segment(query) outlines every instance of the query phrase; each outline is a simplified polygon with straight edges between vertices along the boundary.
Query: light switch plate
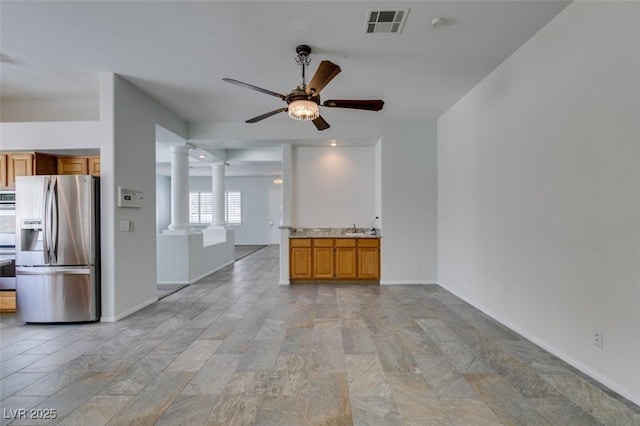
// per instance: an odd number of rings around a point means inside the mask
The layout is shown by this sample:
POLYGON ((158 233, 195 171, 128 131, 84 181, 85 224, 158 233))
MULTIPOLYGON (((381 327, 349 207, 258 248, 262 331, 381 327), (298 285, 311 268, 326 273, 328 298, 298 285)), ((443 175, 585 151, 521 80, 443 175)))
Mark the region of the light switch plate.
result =
POLYGON ((132 226, 131 221, 120 221, 120 231, 123 232, 130 232, 131 226, 132 226))

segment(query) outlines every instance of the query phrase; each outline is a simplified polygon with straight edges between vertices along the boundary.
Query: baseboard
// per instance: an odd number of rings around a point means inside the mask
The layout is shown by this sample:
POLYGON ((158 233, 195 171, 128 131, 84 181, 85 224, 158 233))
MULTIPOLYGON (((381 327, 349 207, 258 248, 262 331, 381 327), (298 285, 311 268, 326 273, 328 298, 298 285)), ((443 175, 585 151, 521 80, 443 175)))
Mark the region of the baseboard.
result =
POLYGON ((280 280, 279 285, 290 285, 290 281, 281 281, 280 280))
POLYGON ((429 285, 438 284, 438 283, 434 281, 414 280, 381 280, 379 285, 429 285))
POLYGON ((539 346, 590 377, 637 405, 640 405, 640 399, 631 396, 632 392, 616 383, 611 382, 608 378, 603 376, 598 372, 583 364, 554 346, 549 344, 535 336, 531 335, 522 329, 482 306, 477 303, 473 300, 466 297, 454 290, 438 282, 438 285, 458 297, 501 324, 524 337, 528 340, 539 346))
POLYGON ((156 296, 144 302, 125 311, 117 315, 109 317, 102 316, 99 322, 116 322, 154 303, 158 300, 157 296, 156 296))
POLYGON ((157 284, 160 285, 168 285, 185 284, 191 284, 187 281, 158 281, 157 284))

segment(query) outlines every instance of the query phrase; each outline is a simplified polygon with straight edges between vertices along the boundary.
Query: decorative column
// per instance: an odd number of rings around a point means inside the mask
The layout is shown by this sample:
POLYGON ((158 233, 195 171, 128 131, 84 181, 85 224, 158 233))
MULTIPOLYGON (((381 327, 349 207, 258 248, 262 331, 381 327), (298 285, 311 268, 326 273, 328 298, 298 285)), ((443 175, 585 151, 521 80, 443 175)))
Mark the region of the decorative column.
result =
POLYGON ((189 207, 189 176, 188 155, 189 147, 180 145, 171 145, 171 222, 169 226, 170 233, 188 233, 190 226, 188 217, 189 207))
POLYGON ((225 172, 225 163, 212 164, 212 192, 213 214, 213 220, 210 228, 222 228, 226 226, 225 215, 225 184, 224 180, 225 172))

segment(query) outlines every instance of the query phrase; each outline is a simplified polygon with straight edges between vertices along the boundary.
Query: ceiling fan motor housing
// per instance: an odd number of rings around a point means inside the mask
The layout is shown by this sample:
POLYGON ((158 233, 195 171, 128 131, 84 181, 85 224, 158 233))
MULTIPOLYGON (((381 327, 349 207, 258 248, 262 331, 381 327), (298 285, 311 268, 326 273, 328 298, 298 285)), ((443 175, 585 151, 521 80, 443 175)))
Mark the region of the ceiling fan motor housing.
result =
POLYGON ((299 100, 308 100, 312 101, 320 106, 320 95, 313 96, 309 95, 306 91, 299 87, 292 91, 286 96, 285 101, 289 104, 294 101, 299 100))

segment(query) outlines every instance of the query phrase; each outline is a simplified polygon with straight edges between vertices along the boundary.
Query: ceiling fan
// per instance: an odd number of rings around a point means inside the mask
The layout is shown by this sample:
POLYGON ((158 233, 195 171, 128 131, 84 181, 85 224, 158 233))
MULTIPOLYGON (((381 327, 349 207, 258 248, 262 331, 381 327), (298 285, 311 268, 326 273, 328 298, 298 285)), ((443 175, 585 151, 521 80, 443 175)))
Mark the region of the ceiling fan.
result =
POLYGON ((296 62, 301 68, 301 84, 286 95, 275 92, 236 80, 223 77, 223 81, 237 85, 279 98, 287 103, 289 107, 283 107, 249 119, 245 123, 254 123, 286 111, 291 119, 303 121, 312 121, 316 128, 321 131, 331 127, 319 114, 319 105, 329 108, 342 108, 375 111, 381 110, 384 104, 383 100, 328 100, 321 104, 320 92, 341 70, 339 66, 323 59, 308 85, 305 80, 305 71, 310 62, 309 55, 312 49, 307 45, 298 45, 296 49, 296 62))

